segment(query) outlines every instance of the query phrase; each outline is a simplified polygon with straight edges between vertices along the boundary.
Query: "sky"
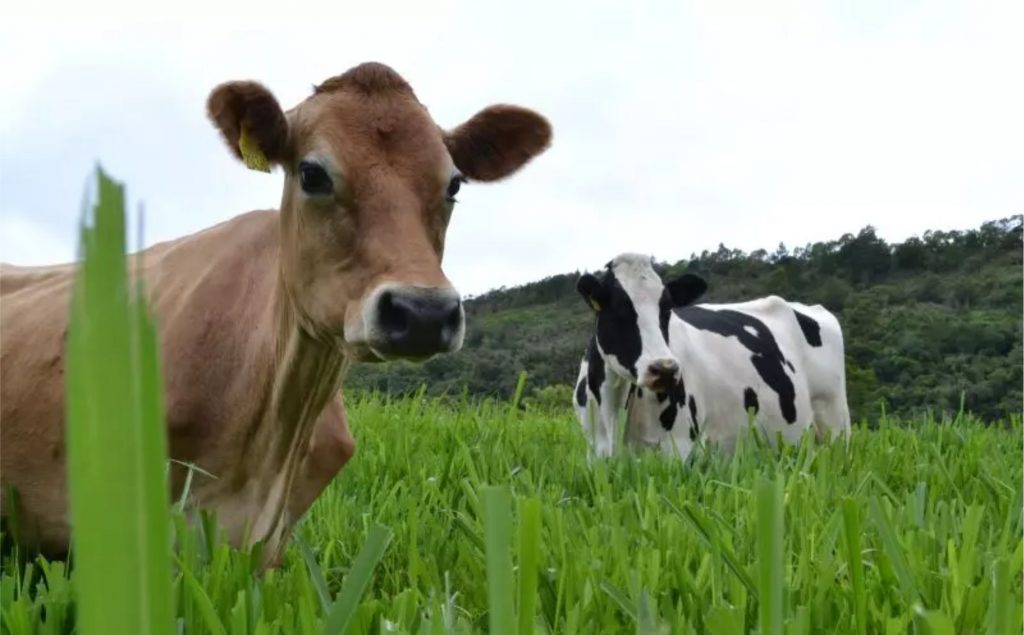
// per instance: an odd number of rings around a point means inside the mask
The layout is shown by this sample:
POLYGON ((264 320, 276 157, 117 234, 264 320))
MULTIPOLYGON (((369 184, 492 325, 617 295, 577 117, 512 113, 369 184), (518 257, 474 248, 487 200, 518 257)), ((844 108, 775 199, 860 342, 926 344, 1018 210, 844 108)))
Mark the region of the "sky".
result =
POLYGON ((387 63, 407 79, 440 126, 454 127, 491 103, 506 102, 533 108, 550 119, 554 133, 552 147, 507 181, 464 186, 449 229, 443 266, 461 292, 471 295, 560 273, 598 268, 621 251, 643 252, 670 263, 722 244, 747 251, 833 239, 871 224, 892 242, 932 229, 964 229, 1024 211, 1024 37, 1024 3, 921 0, 604 2, 437 0, 420 2, 174 3, 171 9, 107 0, 84 3, 33 2, 3 9, 0 35, 0 261, 26 265, 72 261, 83 195, 96 163, 127 186, 129 201, 145 208, 145 244, 190 234, 251 209, 278 206, 282 175, 248 171, 230 155, 204 114, 206 97, 222 81, 252 78, 270 87, 286 110, 309 95, 312 85, 366 60, 387 63))

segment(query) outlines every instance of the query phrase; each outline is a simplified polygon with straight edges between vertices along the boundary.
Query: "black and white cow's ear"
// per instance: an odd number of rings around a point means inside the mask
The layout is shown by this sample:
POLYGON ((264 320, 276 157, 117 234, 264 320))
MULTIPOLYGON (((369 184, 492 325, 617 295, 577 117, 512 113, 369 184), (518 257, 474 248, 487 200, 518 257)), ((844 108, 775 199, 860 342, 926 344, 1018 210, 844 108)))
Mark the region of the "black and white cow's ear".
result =
POLYGON ((581 296, 585 299, 595 312, 599 312, 602 308, 604 300, 603 286, 596 276, 588 273, 582 275, 578 280, 576 287, 581 296))
POLYGON ((681 307, 689 305, 693 303, 703 295, 707 289, 707 284, 705 280, 699 276, 687 273, 667 283, 666 287, 672 300, 673 306, 677 307, 681 307))

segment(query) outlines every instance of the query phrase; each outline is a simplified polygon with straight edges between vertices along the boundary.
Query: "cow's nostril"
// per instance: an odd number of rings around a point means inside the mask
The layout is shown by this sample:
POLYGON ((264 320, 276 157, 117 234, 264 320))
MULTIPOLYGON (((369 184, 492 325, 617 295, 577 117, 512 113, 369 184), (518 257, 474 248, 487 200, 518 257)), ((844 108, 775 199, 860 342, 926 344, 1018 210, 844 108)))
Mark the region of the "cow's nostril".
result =
POLYGON ((398 334, 403 333, 409 329, 409 317, 407 308, 395 302, 392 292, 384 292, 379 299, 378 307, 379 323, 382 328, 390 334, 398 334))

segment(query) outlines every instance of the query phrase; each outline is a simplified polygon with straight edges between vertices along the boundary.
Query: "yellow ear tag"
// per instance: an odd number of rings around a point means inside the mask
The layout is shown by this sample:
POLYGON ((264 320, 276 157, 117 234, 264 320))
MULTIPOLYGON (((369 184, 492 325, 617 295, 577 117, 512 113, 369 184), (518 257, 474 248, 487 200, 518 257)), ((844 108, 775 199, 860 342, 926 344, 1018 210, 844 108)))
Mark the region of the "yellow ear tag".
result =
POLYGON ((247 133, 246 126, 242 123, 238 144, 239 149, 244 163, 248 168, 269 173, 271 171, 269 162, 263 152, 252 138, 247 133))
POLYGON ((595 300, 591 298, 590 303, 594 310, 599 312, 601 309, 599 303, 595 300))

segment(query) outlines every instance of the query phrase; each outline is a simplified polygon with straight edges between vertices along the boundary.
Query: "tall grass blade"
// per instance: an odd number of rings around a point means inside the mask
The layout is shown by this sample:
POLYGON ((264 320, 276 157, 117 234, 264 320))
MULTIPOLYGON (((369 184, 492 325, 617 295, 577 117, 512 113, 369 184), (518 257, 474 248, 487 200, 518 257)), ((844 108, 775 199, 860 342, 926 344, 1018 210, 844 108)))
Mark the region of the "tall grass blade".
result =
POLYGON ((920 591, 912 575, 904 553, 887 515, 881 505, 878 497, 872 497, 869 504, 872 516, 882 542, 883 547, 891 562, 902 591, 904 600, 909 607, 921 601, 920 591))
POLYGON ((1001 558, 994 564, 992 576, 992 598, 989 609, 988 622, 988 634, 993 635, 1012 632, 1011 626, 1013 619, 1013 596, 1011 591, 1010 564, 1005 558, 1001 558))
POLYGON ((851 579, 855 621, 858 635, 866 635, 867 627, 866 597, 862 556, 860 513, 855 499, 848 498, 843 500, 842 507, 846 551, 849 574, 851 579))
POLYGON ((939 611, 931 610, 925 610, 920 604, 916 604, 914 608, 918 619, 918 623, 922 625, 922 632, 928 635, 955 635, 956 632, 952 622, 948 617, 939 611))
POLYGON ((727 545, 720 542, 716 533, 712 533, 709 522, 692 503, 686 502, 682 510, 666 497, 662 495, 662 500, 677 514, 693 527, 706 547, 715 549, 727 566, 745 587, 748 593, 756 599, 758 594, 758 589, 751 577, 741 564, 731 549, 727 545))
POLYGON ((759 612, 761 632, 766 635, 783 635, 783 593, 785 582, 785 573, 783 567, 783 494, 781 478, 777 477, 770 480, 764 477, 759 477, 755 491, 757 510, 757 529, 759 604, 759 612))
POLYGON ((331 604, 331 595, 321 569, 310 547, 297 531, 292 539, 298 547, 302 555, 314 587, 321 605, 321 609, 326 614, 330 608, 331 604))
POLYGON ((227 631, 216 610, 212 601, 192 572, 184 563, 179 561, 184 578, 184 582, 189 594, 197 608, 206 632, 216 635, 227 635, 227 631))
POLYGON ((97 168, 97 200, 81 229, 80 246, 82 262, 76 276, 67 344, 67 463, 75 561, 75 586, 78 596, 78 631, 86 635, 154 634, 171 632, 169 500, 165 476, 166 446, 157 338, 142 295, 131 297, 125 260, 125 217, 123 188, 97 168))
POLYGON ((518 409, 520 405, 525 389, 527 377, 527 373, 525 370, 521 370, 518 376, 517 382, 511 403, 511 409, 514 411, 518 409))
POLYGON ((638 618, 635 604, 630 601, 626 593, 607 580, 602 580, 599 588, 605 592, 623 611, 634 623, 638 618))
POLYGON ((537 589, 541 526, 540 517, 540 501, 534 497, 523 502, 520 512, 519 529, 519 635, 533 634, 537 599, 537 589))
POLYGON ((346 632, 356 614, 359 602, 370 583, 373 571, 382 557, 392 537, 392 530, 375 523, 370 529, 369 533, 348 574, 345 579, 341 590, 327 618, 323 631, 324 635, 338 635, 346 632))
POLYGON ((510 554, 511 542, 511 496, 507 487, 485 486, 481 490, 486 551, 486 571, 488 598, 490 633, 497 635, 511 635, 515 629, 513 572, 510 554))

